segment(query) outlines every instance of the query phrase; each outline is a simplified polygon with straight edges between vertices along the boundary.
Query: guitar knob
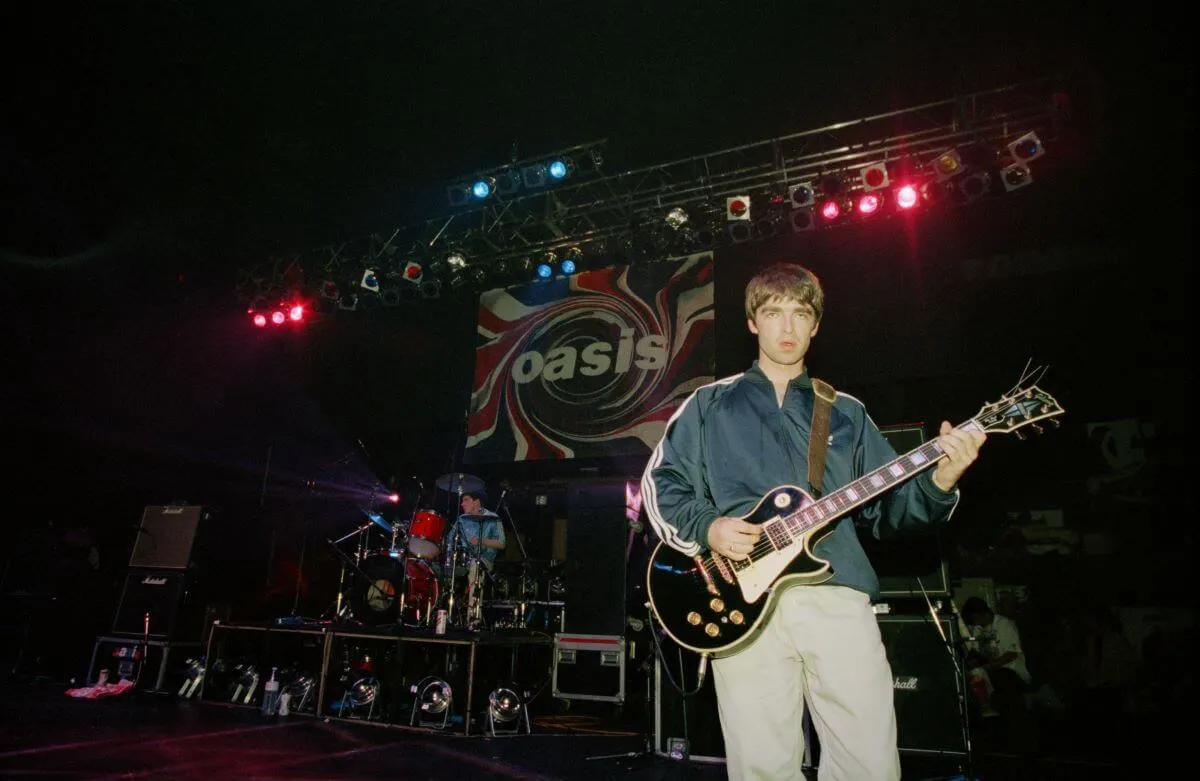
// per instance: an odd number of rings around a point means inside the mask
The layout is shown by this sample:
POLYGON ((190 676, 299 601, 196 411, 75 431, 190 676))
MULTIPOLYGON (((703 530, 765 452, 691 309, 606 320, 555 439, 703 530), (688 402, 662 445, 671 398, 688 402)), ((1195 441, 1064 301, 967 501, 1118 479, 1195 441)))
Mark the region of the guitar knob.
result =
POLYGON ((698 626, 702 622, 702 618, 698 612, 693 611, 688 613, 686 619, 689 624, 694 626, 698 626))
POLYGON ((736 625, 740 625, 744 623, 744 616, 741 611, 737 610, 732 610, 729 616, 730 622, 736 625))
POLYGON ((725 606, 724 601, 718 598, 715 598, 710 601, 709 607, 715 612, 719 613, 725 611, 725 606))
POLYGON ((715 638, 720 635, 720 629, 715 623, 710 623, 706 625, 704 630, 707 636, 715 638))

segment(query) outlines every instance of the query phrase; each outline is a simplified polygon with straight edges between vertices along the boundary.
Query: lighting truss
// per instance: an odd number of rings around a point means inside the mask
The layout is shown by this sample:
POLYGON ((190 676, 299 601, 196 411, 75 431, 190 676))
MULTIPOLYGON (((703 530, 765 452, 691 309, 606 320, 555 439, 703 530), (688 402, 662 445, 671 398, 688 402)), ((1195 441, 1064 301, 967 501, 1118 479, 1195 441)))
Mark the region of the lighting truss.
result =
MULTIPOLYGON (((815 203, 822 199, 823 182, 839 181, 849 189, 860 188, 864 169, 888 164, 918 186, 946 178, 933 163, 946 152, 983 146, 1000 150, 1031 132, 1043 142, 1056 138, 1055 82, 1043 80, 997 88, 834 124, 670 162, 609 175, 593 170, 589 176, 573 176, 551 187, 519 189, 396 228, 387 233, 311 251, 306 264, 326 278, 361 277, 363 269, 374 265, 400 274, 408 261, 420 260, 429 276, 429 260, 453 250, 479 269, 476 278, 494 278, 494 270, 517 267, 525 260, 569 247, 609 243, 612 247, 630 243, 631 235, 647 227, 661 228, 665 215, 678 206, 690 215, 689 228, 697 233, 725 231, 727 199, 746 195, 779 211, 771 216, 786 225, 797 185, 808 185, 815 203)), ((604 141, 529 159, 548 160, 559 154, 600 154, 604 141)), ((529 161, 517 161, 479 174, 495 176, 529 161)), ((794 231, 809 230, 792 222, 794 231)))

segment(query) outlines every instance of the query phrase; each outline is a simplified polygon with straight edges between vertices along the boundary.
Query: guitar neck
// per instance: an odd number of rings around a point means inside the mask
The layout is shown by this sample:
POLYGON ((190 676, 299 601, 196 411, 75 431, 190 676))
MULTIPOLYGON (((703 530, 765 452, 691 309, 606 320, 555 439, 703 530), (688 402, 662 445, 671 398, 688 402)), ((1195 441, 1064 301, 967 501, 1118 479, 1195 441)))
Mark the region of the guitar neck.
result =
MULTIPOLYGON (((902 455, 819 500, 781 519, 787 530, 795 538, 824 526, 938 463, 946 455, 942 450, 939 440, 935 438, 902 455)), ((982 426, 973 418, 956 428, 967 431, 982 430, 982 426)))

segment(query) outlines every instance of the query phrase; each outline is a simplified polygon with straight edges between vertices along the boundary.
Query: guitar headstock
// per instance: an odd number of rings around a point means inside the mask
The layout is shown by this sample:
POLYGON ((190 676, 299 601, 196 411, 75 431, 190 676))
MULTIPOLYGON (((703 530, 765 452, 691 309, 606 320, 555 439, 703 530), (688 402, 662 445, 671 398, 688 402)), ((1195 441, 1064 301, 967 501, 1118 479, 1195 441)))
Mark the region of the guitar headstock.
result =
POLYGON ((1022 436, 1019 430, 1027 426, 1031 426, 1040 431, 1039 421, 1049 419, 1053 425, 1057 426, 1058 422, 1055 418, 1065 412, 1059 403, 1049 394, 1035 386, 1030 386, 1010 393, 998 401, 983 405, 974 420, 985 433, 1017 433, 1018 438, 1022 436))

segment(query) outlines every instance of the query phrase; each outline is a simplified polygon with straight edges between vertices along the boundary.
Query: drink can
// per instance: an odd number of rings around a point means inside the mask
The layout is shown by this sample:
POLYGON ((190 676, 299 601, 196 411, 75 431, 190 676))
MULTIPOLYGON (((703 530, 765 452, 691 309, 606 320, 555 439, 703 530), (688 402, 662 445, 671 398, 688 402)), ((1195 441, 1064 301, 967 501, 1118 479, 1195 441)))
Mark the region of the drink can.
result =
POLYGON ((436 614, 435 633, 438 635, 443 635, 446 633, 448 620, 448 611, 445 609, 439 609, 436 614))

